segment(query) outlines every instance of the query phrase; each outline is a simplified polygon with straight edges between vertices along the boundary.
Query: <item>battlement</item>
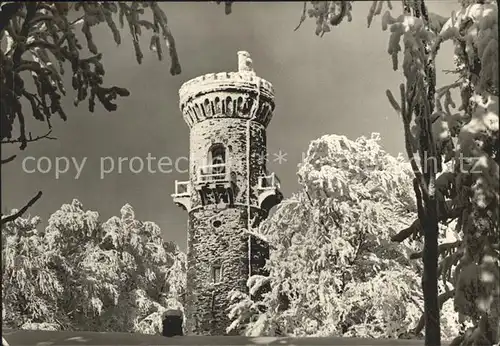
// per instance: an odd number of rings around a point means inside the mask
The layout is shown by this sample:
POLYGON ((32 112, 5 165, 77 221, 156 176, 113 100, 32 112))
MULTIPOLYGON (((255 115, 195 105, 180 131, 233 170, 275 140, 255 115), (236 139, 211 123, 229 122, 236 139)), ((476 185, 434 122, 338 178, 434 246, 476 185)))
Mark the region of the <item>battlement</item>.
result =
POLYGON ((239 87, 239 86, 252 90, 260 88, 261 92, 266 94, 267 97, 274 99, 274 89, 271 83, 264 79, 258 76, 253 72, 227 72, 211 73, 200 76, 190 80, 184 83, 179 90, 180 102, 181 105, 191 99, 203 94, 203 91, 210 92, 210 89, 214 88, 219 89, 224 89, 225 86, 239 87))
POLYGON ((227 117, 234 117, 251 119, 261 123, 266 127, 270 120, 275 107, 274 98, 274 90, 272 84, 264 79, 257 76, 253 70, 251 60, 247 52, 238 52, 238 72, 224 72, 207 74, 190 80, 183 84, 179 90, 180 102, 180 109, 187 124, 191 127, 195 124, 210 118, 227 117))

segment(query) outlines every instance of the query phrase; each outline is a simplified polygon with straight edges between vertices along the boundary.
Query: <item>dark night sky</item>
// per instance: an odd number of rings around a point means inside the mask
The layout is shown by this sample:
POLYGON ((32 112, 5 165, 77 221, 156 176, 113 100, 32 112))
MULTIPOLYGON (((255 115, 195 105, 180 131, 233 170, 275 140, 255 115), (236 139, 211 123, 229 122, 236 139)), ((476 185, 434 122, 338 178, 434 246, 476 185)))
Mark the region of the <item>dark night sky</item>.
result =
MULTIPOLYGON (((285 197, 298 189, 296 176, 297 166, 310 141, 326 134, 343 134, 352 139, 375 132, 380 132, 385 149, 394 154, 404 151, 402 125, 386 99, 385 91, 388 87, 396 94, 403 77, 401 71, 393 71, 387 48, 389 33, 381 30, 380 17, 376 18, 371 28, 366 28, 366 17, 371 1, 353 4, 353 22, 343 24, 321 38, 314 36, 315 20, 309 19, 294 33, 302 11, 302 2, 277 3, 235 3, 232 15, 224 16, 224 8, 208 2, 169 2, 161 5, 166 12, 176 41, 183 72, 175 77, 170 75, 168 55, 162 63, 147 48, 150 35, 143 35, 144 59, 142 65, 137 65, 129 37, 125 31, 122 45, 117 48, 107 27, 94 30, 97 45, 105 55, 106 83, 127 87, 132 95, 118 101, 119 110, 110 114, 98 106, 94 114, 89 114, 85 103, 75 109, 71 96, 65 101, 68 121, 54 120, 54 134, 59 140, 38 142, 19 153, 16 146, 2 147, 4 157, 12 153, 18 153, 16 161, 2 167, 2 209, 20 207, 39 190, 43 190, 44 196, 30 211, 31 215, 38 215, 45 220, 64 203, 69 203, 75 197, 88 209, 98 211, 103 221, 118 213, 125 203, 133 205, 138 219, 156 222, 163 230, 165 239, 172 240, 185 248, 187 214, 172 203, 174 180, 187 180, 187 173, 150 173, 145 169, 142 173, 132 174, 126 161, 120 174, 116 170, 100 179, 100 161, 102 157, 112 157, 117 170, 118 157, 140 157, 145 161, 148 155, 157 158, 167 156, 173 160, 188 156, 189 133, 178 108, 178 90, 182 83, 201 74, 237 70, 237 50, 250 51, 256 73, 274 84, 277 104, 274 117, 268 129, 268 149, 270 153, 285 152, 287 161, 280 164, 271 161, 268 168, 279 175, 285 197), (79 178, 75 180, 76 170, 74 165, 57 179, 53 168, 48 174, 24 172, 22 166, 23 159, 29 156, 39 159, 45 155, 54 164, 57 157, 73 158, 80 163, 87 158, 79 178)), ((458 6, 455 0, 428 1, 430 10, 447 16, 458 6)), ((451 48, 449 44, 441 48, 438 69, 452 69, 451 48)), ((34 123, 32 133, 43 133, 44 127, 34 123)), ((35 166, 34 161, 27 161, 27 169, 32 170, 35 166)), ((180 161, 182 171, 188 167, 186 161, 180 161)))

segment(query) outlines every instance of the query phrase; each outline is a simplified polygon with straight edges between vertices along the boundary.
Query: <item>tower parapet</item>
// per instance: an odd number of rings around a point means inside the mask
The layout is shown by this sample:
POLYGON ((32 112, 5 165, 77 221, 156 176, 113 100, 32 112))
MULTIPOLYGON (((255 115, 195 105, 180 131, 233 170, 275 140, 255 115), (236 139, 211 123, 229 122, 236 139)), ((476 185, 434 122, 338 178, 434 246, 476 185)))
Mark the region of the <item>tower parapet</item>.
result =
POLYGON ((267 127, 272 117, 275 105, 274 100, 274 90, 271 83, 262 78, 257 76, 253 70, 250 54, 241 50, 238 54, 238 72, 224 72, 207 74, 190 80, 183 84, 179 90, 180 102, 180 109, 187 124, 191 127, 197 123, 210 119, 224 117, 231 117, 254 120, 267 127))

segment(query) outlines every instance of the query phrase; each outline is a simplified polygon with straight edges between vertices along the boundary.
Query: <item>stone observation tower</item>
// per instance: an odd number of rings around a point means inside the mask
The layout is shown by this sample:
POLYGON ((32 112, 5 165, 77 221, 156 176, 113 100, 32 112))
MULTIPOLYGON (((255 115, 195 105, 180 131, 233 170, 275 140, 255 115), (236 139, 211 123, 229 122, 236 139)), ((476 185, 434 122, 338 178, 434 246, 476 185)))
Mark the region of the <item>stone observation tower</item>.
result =
POLYGON ((190 148, 189 181, 175 181, 174 202, 188 212, 188 236, 187 243, 188 253, 187 292, 185 302, 186 328, 188 334, 201 335, 225 335, 230 322, 227 317, 229 304, 228 293, 232 290, 248 291, 246 281, 250 275, 264 274, 262 268, 269 254, 267 245, 247 232, 268 216, 269 210, 283 199, 274 173, 269 173, 266 168, 266 128, 272 118, 274 107, 274 92, 271 83, 257 76, 253 70, 248 52, 238 52, 238 72, 227 72, 207 74, 188 81, 180 88, 180 109, 190 129, 190 148))

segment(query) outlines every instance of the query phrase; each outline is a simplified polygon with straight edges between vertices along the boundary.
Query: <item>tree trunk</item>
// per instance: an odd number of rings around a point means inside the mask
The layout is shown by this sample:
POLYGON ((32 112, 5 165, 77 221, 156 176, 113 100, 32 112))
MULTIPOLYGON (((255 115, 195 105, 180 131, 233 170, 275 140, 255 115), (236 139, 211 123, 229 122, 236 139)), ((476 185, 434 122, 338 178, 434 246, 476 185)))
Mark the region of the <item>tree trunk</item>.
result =
POLYGON ((436 212, 436 201, 432 196, 424 206, 425 210, 425 219, 423 223, 424 227, 424 247, 423 258, 424 270, 422 284, 424 299, 425 323, 425 346, 440 346, 440 313, 438 297, 438 259, 439 255, 438 248, 438 236, 439 230, 436 212))

